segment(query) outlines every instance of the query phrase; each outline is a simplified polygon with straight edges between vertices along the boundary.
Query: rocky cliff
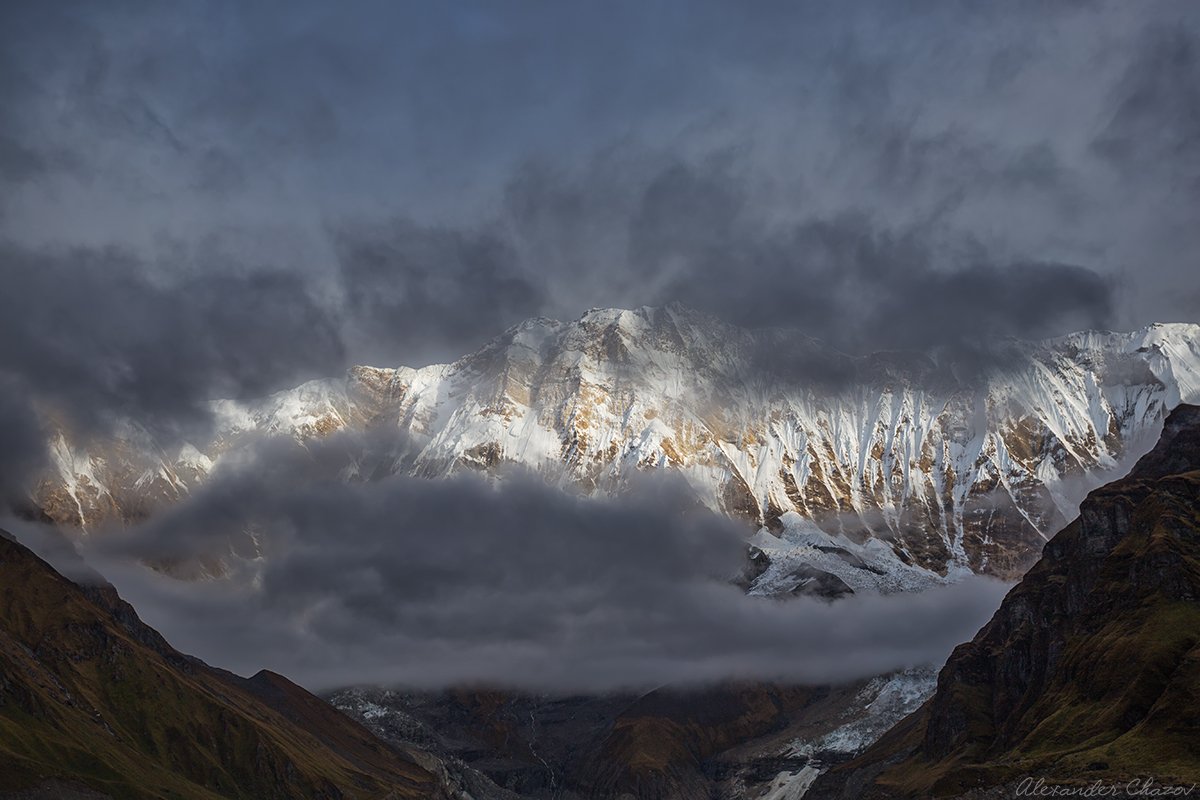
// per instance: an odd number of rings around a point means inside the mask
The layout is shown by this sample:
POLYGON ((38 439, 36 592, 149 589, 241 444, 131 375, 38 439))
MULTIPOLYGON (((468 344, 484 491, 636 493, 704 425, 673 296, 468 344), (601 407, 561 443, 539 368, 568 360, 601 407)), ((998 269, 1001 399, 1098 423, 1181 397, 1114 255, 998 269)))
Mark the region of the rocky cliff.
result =
POLYGON ((822 778, 813 789, 813 797, 903 797, 956 796, 1018 785, 1026 776, 1075 786, 1150 777, 1160 785, 1200 783, 1200 406, 1181 405, 1169 415, 1159 442, 1125 477, 1089 494, 1078 518, 1048 543, 1042 556, 973 641, 957 648, 940 674, 933 699, 854 762, 822 778))

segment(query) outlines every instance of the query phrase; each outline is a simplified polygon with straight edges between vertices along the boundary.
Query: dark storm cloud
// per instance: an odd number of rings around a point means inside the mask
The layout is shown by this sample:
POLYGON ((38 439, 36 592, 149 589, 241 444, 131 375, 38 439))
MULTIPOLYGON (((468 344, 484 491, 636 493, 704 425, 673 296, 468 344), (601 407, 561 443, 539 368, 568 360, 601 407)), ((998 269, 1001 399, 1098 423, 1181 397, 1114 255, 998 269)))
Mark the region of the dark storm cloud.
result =
POLYGON ((352 356, 412 364, 455 357, 531 314, 571 319, 588 307, 683 301, 744 324, 799 327, 848 349, 955 344, 959 336, 1040 335, 1083 325, 1127 326, 1194 313, 1194 198, 1176 197, 1168 164, 1190 159, 1197 11, 1188 3, 1006 4, 1002 9, 931 3, 871 3, 835 10, 824 4, 775 4, 752 15, 718 3, 609 4, 602 10, 536 3, 514 7, 383 4, 337 9, 311 3, 240 5, 214 2, 168 13, 153 4, 7 5, 0 41, 7 109, 0 127, 0 167, 21 189, 4 197, 3 233, 31 247, 117 244, 165 273, 163 242, 223 241, 228 258, 290 271, 340 309, 352 356), (1061 303, 1012 303, 1049 287, 1060 291, 1061 303), (1008 283, 995 306, 981 299, 999 280, 1008 283), (1118 281, 1133 267, 1152 280, 1118 281))
POLYGON ((371 351, 373 341, 399 345, 409 363, 420 365, 439 360, 451 360, 469 352, 518 321, 538 314, 546 303, 535 277, 521 270, 511 245, 491 230, 477 232, 420 226, 399 220, 383 227, 341 232, 337 238, 338 263, 345 292, 349 325, 361 351, 371 351))
POLYGON ((26 505, 23 495, 38 474, 47 464, 47 437, 42 425, 31 408, 23 386, 13 378, 0 374, 0 510, 26 505))
POLYGON ((78 433, 101 432, 112 423, 131 419, 159 433, 206 420, 205 401, 222 396, 255 396, 287 383, 338 368, 342 357, 340 337, 330 317, 295 274, 276 271, 238 271, 229 264, 215 265, 200 277, 182 275, 153 279, 146 265, 125 251, 81 248, 54 253, 32 251, 16 246, 0 246, 6 289, 0 296, 0 375, 5 378, 11 402, 28 401, 53 420, 78 433))
MULTIPOLYGON (((590 306, 686 303, 744 325, 796 327, 846 350, 948 347, 976 354, 996 339, 1196 317, 1196 278, 1197 6, 1187 3, 1006 4, 1002 9, 933 3, 777 4, 752 15, 718 3, 607 4, 604 10, 535 3, 504 9, 467 3, 450 6, 208 3, 168 12, 154 3, 5 4, 0 29, 0 172, 12 186, 0 199, 0 257, 15 279, 5 299, 4 371, 23 388, 84 416, 188 414, 212 396, 267 391, 317 371, 336 372, 348 359, 413 364, 456 357, 529 315, 573 318, 590 306)), ((833 374, 800 358, 792 371, 833 374)))
POLYGON ((1193 192, 1200 190, 1200 35, 1197 30, 1181 26, 1162 26, 1146 31, 1130 63, 1116 86, 1117 105, 1110 121, 1094 144, 1098 152, 1128 174, 1134 171, 1154 173, 1164 179, 1168 189, 1173 183, 1193 192))
POLYGON ((0 134, 0 177, 6 181, 16 183, 34 177, 43 171, 45 167, 45 160, 42 155, 10 137, 0 134))
MULTIPOLYGON (((546 171, 529 170, 509 188, 510 229, 538 258, 557 263, 571 277, 562 291, 585 285, 615 305, 679 302, 711 312, 746 327, 793 327, 853 352, 903 348, 922 349, 971 342, 976 348, 1003 337, 1035 338, 1076 329, 1108 326, 1114 319, 1114 282, 1085 267, 1036 261, 993 263, 984 247, 966 237, 948 263, 941 263, 934 232, 928 224, 892 229, 860 210, 794 224, 771 224, 729 159, 719 157, 698 164, 670 163, 647 175, 644 155, 635 168, 610 153, 575 180, 546 171), (569 240, 599 240, 600 229, 616 240, 571 252, 569 240), (604 287, 588 286, 600 275, 604 287)), ((998 171, 1042 173, 1053 168, 1023 162, 1038 158, 1027 153, 998 171)))
POLYGON ((350 485, 335 478, 347 451, 335 440, 309 449, 271 445, 259 456, 228 467, 188 502, 122 537, 91 536, 84 552, 173 644, 218 664, 246 672, 272 666, 316 689, 362 682, 437 687, 475 681, 549 691, 591 691, 717 681, 733 677, 825 681, 851 679, 909 665, 937 662, 987 618, 1004 587, 978 581, 912 597, 856 598, 832 604, 817 600, 779 601, 747 597, 728 581, 743 565, 744 544, 734 523, 696 507, 684 485, 649 479, 621 502, 579 498, 524 475, 512 475, 498 487, 470 475, 434 482, 402 478, 350 485), (223 558, 231 570, 228 578, 198 582, 176 581, 137 565, 136 556, 223 558), (264 559, 250 561, 244 531, 251 531, 264 559))
MULTIPOLYGON (((421 226, 400 219, 387 225, 344 227, 336 231, 338 262, 359 349, 401 347, 411 364, 452 358, 475 347, 494 333, 528 316, 573 314, 583 307, 685 304, 747 327, 795 328, 852 353, 881 349, 949 347, 962 356, 985 359, 990 343, 1005 337, 1036 338, 1084 328, 1104 328, 1114 323, 1116 281, 1083 266, 1034 261, 996 263, 981 243, 962 235, 951 253, 940 252, 935 226, 925 223, 895 228, 857 208, 828 217, 775 223, 749 185, 736 155, 720 153, 690 162, 641 150, 618 149, 600 154, 582 170, 561 171, 536 163, 526 164, 507 185, 502 219, 474 230, 421 226)), ((1056 166, 1038 152, 1025 152, 988 166, 1003 182, 1055 181, 1056 166)), ((805 363, 789 370, 812 378, 832 377, 827 364, 805 363)), ((907 182, 894 175, 889 180, 907 190, 928 172, 914 168, 907 182)), ((983 165, 962 177, 977 181, 983 165)))
POLYGON ((893 276, 883 284, 883 298, 873 312, 878 319, 902 321, 894 330, 888 325, 887 334, 896 348, 920 348, 959 341, 948 337, 948 331, 967 332, 980 344, 1004 337, 1038 338, 1068 330, 1106 327, 1113 319, 1113 284, 1087 268, 1074 265, 1047 263, 1018 263, 1007 265, 974 265, 946 273, 920 271, 904 276, 893 276))

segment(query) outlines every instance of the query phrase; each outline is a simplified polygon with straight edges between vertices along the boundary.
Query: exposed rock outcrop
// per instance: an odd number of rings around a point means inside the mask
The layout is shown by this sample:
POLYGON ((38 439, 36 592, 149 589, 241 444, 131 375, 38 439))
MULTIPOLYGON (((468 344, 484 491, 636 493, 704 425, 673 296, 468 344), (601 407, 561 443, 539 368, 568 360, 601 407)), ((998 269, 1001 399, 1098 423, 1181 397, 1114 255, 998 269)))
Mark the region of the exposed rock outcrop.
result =
POLYGON ((1159 442, 1124 478, 1092 492, 1082 504, 1080 516, 1047 544, 1044 553, 973 641, 956 649, 939 676, 938 689, 926 706, 892 731, 856 761, 819 780, 811 796, 821 798, 955 796, 1017 784, 1025 776, 1078 785, 1151 776, 1159 785, 1200 783, 1200 406, 1181 405, 1169 415, 1159 442))

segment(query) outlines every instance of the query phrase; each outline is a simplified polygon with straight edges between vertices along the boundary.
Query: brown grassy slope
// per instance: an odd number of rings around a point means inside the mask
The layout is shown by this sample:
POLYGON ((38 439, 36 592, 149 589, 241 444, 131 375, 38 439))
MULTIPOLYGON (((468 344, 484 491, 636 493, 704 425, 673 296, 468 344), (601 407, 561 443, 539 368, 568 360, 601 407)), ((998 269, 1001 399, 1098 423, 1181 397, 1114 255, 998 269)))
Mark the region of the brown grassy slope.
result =
POLYGON ((428 798, 442 796, 435 777, 311 694, 280 677, 263 672, 248 682, 176 652, 109 588, 83 588, 66 579, 22 546, 0 535, 0 794, 63 779, 118 798, 281 798, 428 798))

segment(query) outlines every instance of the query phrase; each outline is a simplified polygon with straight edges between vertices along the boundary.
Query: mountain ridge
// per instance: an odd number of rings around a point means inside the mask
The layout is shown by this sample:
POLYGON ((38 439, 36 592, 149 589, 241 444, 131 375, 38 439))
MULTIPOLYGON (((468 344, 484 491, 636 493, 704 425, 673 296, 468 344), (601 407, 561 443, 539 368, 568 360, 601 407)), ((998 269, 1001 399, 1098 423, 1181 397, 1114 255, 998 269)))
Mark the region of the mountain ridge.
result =
MULTIPOLYGON (((1200 400, 1200 325, 1156 324, 1132 333, 1084 332, 1033 343, 1010 340, 982 373, 972 356, 959 369, 950 357, 896 352, 847 357, 794 330, 744 330, 677 305, 660 308, 592 310, 573 322, 528 319, 455 362, 414 368, 352 367, 342 379, 318 379, 254 402, 215 401, 217 433, 211 442, 187 443, 170 455, 152 442, 78 443, 61 436, 54 441, 56 471, 35 492, 35 503, 56 521, 85 527, 135 519, 185 496, 249 436, 280 435, 303 441, 343 430, 396 442, 361 465, 366 479, 391 474, 436 478, 464 469, 498 473, 506 464, 532 469, 550 481, 585 492, 618 494, 637 471, 668 469, 683 476, 703 504, 776 538, 770 550, 802 558, 814 527, 844 552, 877 540, 885 545, 888 571, 920 570, 931 582, 961 570, 1015 577, 1035 558, 1046 538, 1074 512, 1073 499, 1146 445, 1168 408, 1183 400, 1200 400)), ((787 575, 771 574, 766 583, 787 585, 787 575)))
POLYGON ((281 676, 263 672, 246 680, 176 651, 107 585, 82 586, 70 581, 7 534, 0 531, 0 796, 56 797, 58 791, 97 791, 96 797, 147 798, 288 798, 452 798, 451 785, 412 757, 383 743, 355 722, 281 676), (282 694, 268 702, 267 684, 282 694))

